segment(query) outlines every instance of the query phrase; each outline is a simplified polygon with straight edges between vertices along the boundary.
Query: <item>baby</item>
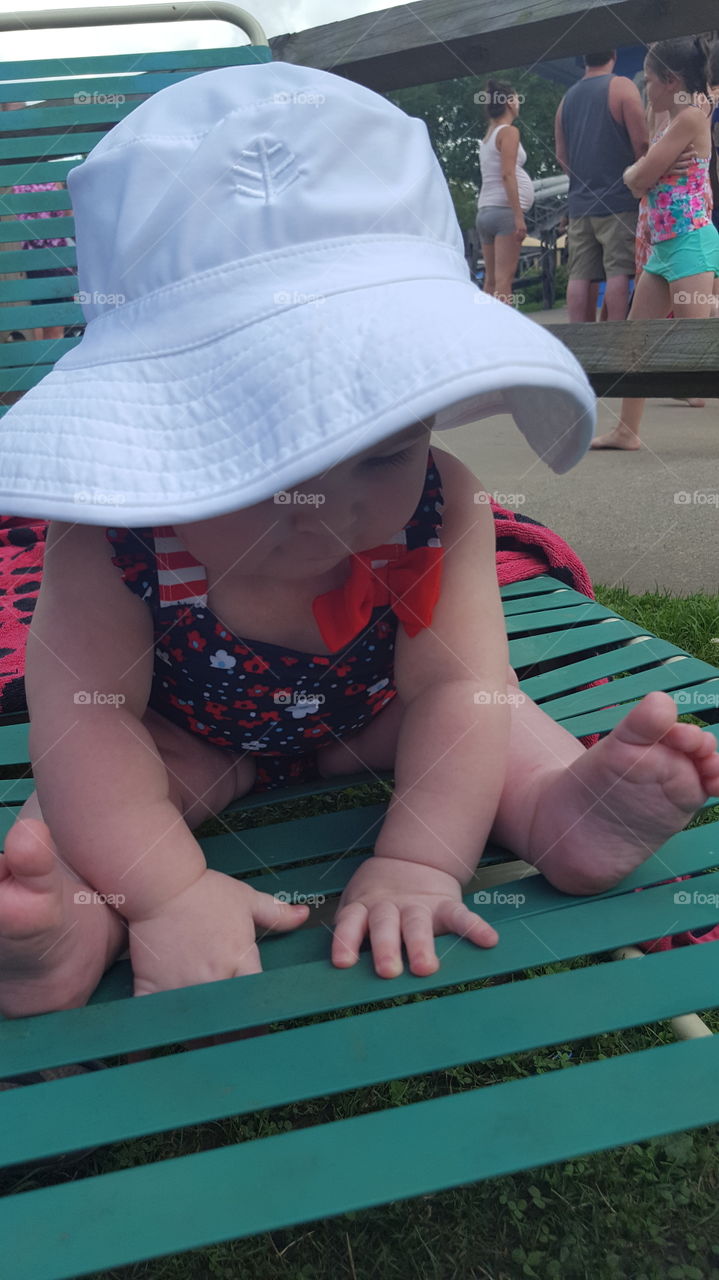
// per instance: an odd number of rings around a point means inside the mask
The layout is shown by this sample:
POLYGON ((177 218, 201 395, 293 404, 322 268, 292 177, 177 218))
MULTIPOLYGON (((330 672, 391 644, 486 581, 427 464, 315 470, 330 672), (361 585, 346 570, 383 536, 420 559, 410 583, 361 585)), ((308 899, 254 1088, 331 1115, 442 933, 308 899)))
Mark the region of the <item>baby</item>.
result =
POLYGON ((26 676, 32 761, 37 787, 6 838, 0 878, 0 1012, 13 1018, 86 1003, 105 969, 129 947, 137 995, 258 972, 257 935, 300 926, 308 912, 207 867, 193 829, 249 791, 282 787, 288 780, 392 768, 396 785, 372 854, 353 875, 338 904, 331 954, 335 966, 351 967, 368 937, 377 974, 391 979, 407 964, 419 976, 438 969, 434 935, 451 932, 485 948, 499 935, 461 900, 488 838, 534 864, 561 891, 587 895, 615 885, 685 823, 719 786, 715 737, 678 721, 671 697, 652 692, 589 752, 520 691, 511 667, 496 572, 493 520, 482 484, 453 454, 430 443, 430 432, 509 409, 534 448, 561 472, 588 448, 593 400, 582 371, 558 341, 471 285, 452 203, 423 126, 360 85, 306 68, 272 64, 199 75, 163 91, 129 115, 70 176, 87 328, 81 343, 2 420, 2 510, 50 516, 43 583, 28 639, 26 676))

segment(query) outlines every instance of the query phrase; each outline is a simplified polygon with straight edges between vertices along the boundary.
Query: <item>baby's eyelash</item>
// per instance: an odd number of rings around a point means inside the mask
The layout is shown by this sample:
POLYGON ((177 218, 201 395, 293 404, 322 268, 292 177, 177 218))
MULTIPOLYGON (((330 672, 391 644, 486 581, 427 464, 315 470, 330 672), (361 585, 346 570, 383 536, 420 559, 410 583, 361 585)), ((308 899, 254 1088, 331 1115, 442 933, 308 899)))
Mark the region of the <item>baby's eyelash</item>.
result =
POLYGON ((392 455, 381 457, 371 458, 366 460, 366 465, 373 467, 400 465, 409 458, 411 451, 409 448, 392 455))

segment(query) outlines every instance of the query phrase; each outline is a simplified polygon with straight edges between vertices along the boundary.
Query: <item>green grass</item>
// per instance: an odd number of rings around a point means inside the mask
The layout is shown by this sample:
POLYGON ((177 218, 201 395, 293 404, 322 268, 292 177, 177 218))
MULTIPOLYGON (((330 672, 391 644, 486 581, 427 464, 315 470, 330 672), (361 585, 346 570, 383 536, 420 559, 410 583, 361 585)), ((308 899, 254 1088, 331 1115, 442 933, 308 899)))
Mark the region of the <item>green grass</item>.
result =
MULTIPOLYGON (((416 1199, 102 1273, 118 1280, 204 1280, 208 1277, 303 1280, 374 1279, 513 1280, 523 1276, 546 1280, 719 1280, 719 1131, 698 1129, 416 1199)), ((671 1027, 664 1023, 615 1033, 380 1086, 113 1146, 68 1166, 67 1177, 79 1177, 186 1154, 270 1134, 552 1070, 571 1070, 580 1063, 673 1042, 671 1027)), ((704 660, 719 666, 719 599, 697 595, 677 600, 665 595, 630 596, 623 588, 596 588, 600 602, 704 660)), ((236 814, 231 825, 246 826, 355 803, 356 793, 351 792, 236 814)), ((14 1171, 12 1186, 5 1175, 2 1190, 23 1190, 57 1181, 57 1171, 35 1167, 14 1171)), ((383 798, 387 790, 382 784, 362 789, 363 800, 383 798)), ((719 1033, 719 1011, 702 1014, 712 1030, 719 1033)), ((594 963, 588 957, 563 966, 547 966, 541 972, 594 963)), ((716 820, 716 810, 701 814, 697 821, 716 820)))
POLYGON ((623 586, 608 587, 595 584, 595 592, 599 602, 620 614, 628 620, 667 640, 690 653, 697 658, 719 667, 719 596, 696 594, 684 597, 673 597, 668 593, 633 595, 623 586))

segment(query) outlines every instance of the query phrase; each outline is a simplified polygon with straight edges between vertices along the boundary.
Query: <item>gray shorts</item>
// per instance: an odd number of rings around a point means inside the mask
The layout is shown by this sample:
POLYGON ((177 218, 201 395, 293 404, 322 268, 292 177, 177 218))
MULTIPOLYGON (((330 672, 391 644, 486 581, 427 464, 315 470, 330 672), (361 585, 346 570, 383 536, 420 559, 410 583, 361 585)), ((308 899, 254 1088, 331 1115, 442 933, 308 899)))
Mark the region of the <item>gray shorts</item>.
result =
POLYGON ((487 206, 478 208, 476 219, 476 229, 479 239, 482 243, 493 244, 496 236, 513 235, 515 231, 515 218, 512 209, 508 206, 487 206))

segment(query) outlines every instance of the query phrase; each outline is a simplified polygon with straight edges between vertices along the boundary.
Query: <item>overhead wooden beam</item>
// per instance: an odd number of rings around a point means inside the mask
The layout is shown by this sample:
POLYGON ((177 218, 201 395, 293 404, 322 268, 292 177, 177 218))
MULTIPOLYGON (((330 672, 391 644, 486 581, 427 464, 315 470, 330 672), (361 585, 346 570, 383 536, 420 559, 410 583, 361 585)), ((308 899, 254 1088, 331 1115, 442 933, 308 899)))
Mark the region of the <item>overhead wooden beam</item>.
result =
POLYGON ((672 397, 719 397, 719 322, 715 320, 669 320, 629 321, 608 323, 560 324, 544 326, 571 350, 584 368, 596 394, 601 396, 672 397))
POLYGON ((399 6, 269 39, 275 59, 335 72, 380 92, 520 66, 529 68, 542 60, 711 30, 717 22, 717 0, 617 0, 611 4, 598 0, 424 0, 416 4, 399 6))

